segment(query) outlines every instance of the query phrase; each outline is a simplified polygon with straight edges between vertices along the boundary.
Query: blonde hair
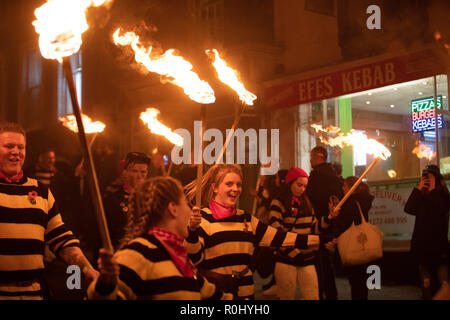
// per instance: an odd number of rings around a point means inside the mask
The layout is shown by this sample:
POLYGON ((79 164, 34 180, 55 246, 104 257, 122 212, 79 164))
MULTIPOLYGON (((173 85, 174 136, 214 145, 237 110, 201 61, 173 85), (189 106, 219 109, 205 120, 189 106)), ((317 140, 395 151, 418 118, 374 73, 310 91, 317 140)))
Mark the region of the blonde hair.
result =
MULTIPOLYGON (((234 164, 216 164, 211 167, 203 176, 201 187, 201 206, 204 207, 208 206, 210 201, 214 198, 213 188, 213 184, 217 187, 223 180, 228 173, 236 173, 242 180, 242 170, 240 165, 234 164)), ((185 186, 187 201, 194 204, 198 186, 197 179, 185 186)))
POLYGON ((141 236, 147 232, 150 228, 155 226, 164 219, 166 209, 171 201, 178 205, 182 196, 184 196, 182 187, 179 181, 171 177, 154 177, 145 181, 131 194, 129 202, 129 212, 127 225, 125 231, 125 235, 121 242, 120 248, 122 248, 133 239, 141 236))

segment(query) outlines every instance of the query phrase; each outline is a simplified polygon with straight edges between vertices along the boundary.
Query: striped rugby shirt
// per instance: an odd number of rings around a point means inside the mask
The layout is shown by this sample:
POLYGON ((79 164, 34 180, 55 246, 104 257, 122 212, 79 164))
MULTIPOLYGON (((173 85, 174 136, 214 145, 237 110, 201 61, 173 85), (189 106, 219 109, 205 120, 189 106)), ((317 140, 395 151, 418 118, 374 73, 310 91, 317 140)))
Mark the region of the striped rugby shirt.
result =
POLYGON ((100 292, 106 289, 97 286, 97 280, 93 281, 88 288, 88 295, 89 299, 130 300, 141 299, 164 300, 192 300, 209 299, 214 300, 223 299, 232 300, 232 295, 216 289, 215 285, 209 282, 201 276, 196 276, 192 278, 184 276, 178 269, 172 260, 169 254, 157 238, 151 235, 146 234, 133 240, 123 248, 115 253, 114 257, 118 263, 120 268, 119 280, 117 286, 111 290, 111 293, 104 294, 100 292))
MULTIPOLYGON (((270 225, 273 227, 286 232, 290 231, 299 234, 305 235, 314 234, 318 234, 329 226, 325 221, 323 217, 320 224, 318 221, 314 214, 313 208, 310 212, 298 209, 298 216, 294 215, 292 210, 287 211, 280 199, 276 198, 272 200, 270 207, 269 220, 270 225)), ((298 266, 305 266, 314 264, 314 259, 316 255, 317 249, 281 248, 278 252, 277 257, 277 261, 288 264, 298 266)))
MULTIPOLYGON (((243 211, 238 209, 235 215, 221 220, 215 220, 209 207, 201 210, 202 218, 199 228, 195 232, 189 231, 189 236, 186 240, 186 245, 189 255, 194 263, 200 268, 202 268, 225 275, 230 275, 234 272, 241 272, 249 266, 254 249, 256 246, 280 248, 279 247, 318 248, 319 244, 319 236, 308 236, 291 233, 287 233, 276 229, 261 222, 255 217, 243 211)), ((240 298, 254 299, 254 289, 252 272, 250 269, 245 276, 239 280, 239 289, 238 294, 240 298)))
POLYGON ((54 198, 50 190, 34 179, 23 177, 18 183, 10 183, 0 179, 0 299, 42 299, 42 293, 39 280, 44 270, 44 249, 46 244, 55 255, 63 248, 71 246, 79 246, 79 242, 63 222, 60 214, 57 209, 54 198))

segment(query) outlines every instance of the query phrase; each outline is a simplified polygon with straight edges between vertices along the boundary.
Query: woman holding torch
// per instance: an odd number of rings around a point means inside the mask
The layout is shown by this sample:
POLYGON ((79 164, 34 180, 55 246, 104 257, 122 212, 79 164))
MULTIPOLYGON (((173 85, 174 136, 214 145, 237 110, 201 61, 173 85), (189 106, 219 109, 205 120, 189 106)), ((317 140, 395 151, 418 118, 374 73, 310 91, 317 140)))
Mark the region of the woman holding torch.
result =
POLYGON ((232 295, 223 293, 205 279, 197 275, 189 260, 183 240, 188 234, 187 227, 189 218, 192 212, 187 203, 181 184, 176 180, 170 177, 156 177, 147 180, 137 188, 130 198, 129 205, 130 209, 127 228, 121 247, 114 255, 101 248, 98 263, 101 276, 88 288, 88 295, 90 299, 149 299, 175 300, 197 300, 206 298, 217 299, 231 299, 232 295))
POLYGON ((294 247, 304 249, 317 249, 322 240, 316 235, 302 235, 278 230, 261 222, 257 218, 246 212, 236 208, 242 189, 242 172, 239 165, 229 164, 216 164, 209 169, 203 177, 201 186, 197 185, 196 181, 187 186, 188 192, 187 197, 190 202, 195 198, 197 188, 201 187, 202 198, 202 205, 201 216, 197 215, 192 216, 189 223, 189 235, 186 240, 187 249, 192 260, 206 277, 228 291, 237 291, 238 299, 254 299, 253 276, 249 266, 254 249, 258 246, 273 247, 294 247))

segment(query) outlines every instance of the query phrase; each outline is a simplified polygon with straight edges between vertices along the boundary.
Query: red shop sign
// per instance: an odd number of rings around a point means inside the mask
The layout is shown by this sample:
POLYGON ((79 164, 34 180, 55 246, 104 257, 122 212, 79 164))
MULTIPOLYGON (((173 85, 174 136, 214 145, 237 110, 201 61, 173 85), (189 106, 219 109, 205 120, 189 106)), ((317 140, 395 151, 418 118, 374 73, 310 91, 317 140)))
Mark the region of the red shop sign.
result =
POLYGON ((395 57, 374 63, 363 64, 355 67, 343 69, 335 72, 327 73, 314 77, 294 81, 289 83, 267 87, 264 92, 264 100, 266 105, 271 108, 281 108, 290 107, 301 104, 335 97, 382 87, 395 84, 419 79, 439 74, 446 73, 445 65, 439 55, 432 49, 420 51, 401 56, 395 57))

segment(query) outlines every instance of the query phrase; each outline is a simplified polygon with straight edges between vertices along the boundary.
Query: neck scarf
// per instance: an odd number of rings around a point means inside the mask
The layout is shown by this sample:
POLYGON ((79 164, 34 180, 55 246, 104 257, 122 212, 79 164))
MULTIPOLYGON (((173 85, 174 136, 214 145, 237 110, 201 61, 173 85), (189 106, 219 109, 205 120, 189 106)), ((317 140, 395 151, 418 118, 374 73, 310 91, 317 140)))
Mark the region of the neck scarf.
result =
POLYGON ((2 179, 10 183, 14 182, 18 182, 22 179, 23 175, 23 171, 19 171, 21 172, 17 175, 9 177, 5 176, 4 174, 0 172, 0 179, 2 179))
POLYGON ((194 276, 192 266, 189 261, 186 247, 183 244, 183 239, 174 233, 164 229, 156 228, 156 227, 149 230, 148 234, 154 236, 158 240, 159 240, 169 254, 172 260, 180 272, 186 277, 193 278, 194 276))
POLYGON ((222 204, 214 200, 210 200, 209 207, 212 212, 213 217, 217 220, 221 220, 232 216, 236 214, 236 208, 231 206, 222 204))
POLYGON ((294 217, 296 217, 299 213, 300 206, 301 202, 299 198, 297 197, 293 197, 291 201, 292 212, 294 217))

